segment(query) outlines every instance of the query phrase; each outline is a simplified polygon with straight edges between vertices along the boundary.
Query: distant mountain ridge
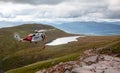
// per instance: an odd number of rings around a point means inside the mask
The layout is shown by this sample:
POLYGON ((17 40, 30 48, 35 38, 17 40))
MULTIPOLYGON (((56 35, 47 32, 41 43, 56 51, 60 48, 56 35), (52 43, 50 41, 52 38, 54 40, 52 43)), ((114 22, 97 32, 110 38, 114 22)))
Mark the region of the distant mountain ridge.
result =
POLYGON ((84 34, 87 35, 120 35, 120 22, 69 22, 69 23, 55 24, 53 25, 56 27, 70 33, 84 34))

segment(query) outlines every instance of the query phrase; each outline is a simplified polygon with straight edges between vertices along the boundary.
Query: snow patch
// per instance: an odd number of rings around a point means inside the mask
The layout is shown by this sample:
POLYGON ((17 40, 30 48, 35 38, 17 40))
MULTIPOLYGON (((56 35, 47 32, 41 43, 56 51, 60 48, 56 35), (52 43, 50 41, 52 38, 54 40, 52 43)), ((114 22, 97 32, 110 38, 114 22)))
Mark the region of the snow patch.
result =
POLYGON ((52 41, 52 42, 46 44, 46 45, 53 46, 58 45, 67 44, 69 42, 77 41, 77 38, 82 37, 86 37, 84 36, 70 36, 72 37, 67 37, 57 38, 57 39, 52 41))

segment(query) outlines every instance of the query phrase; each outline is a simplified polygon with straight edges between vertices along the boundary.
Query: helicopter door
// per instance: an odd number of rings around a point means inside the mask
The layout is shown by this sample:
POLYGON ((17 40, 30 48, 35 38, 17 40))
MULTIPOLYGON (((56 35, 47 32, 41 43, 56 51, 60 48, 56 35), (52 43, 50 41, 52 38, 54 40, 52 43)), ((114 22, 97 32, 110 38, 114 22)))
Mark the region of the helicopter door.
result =
POLYGON ((43 34, 41 33, 36 33, 35 36, 33 36, 31 41, 34 42, 41 41, 42 39, 41 35, 43 34))

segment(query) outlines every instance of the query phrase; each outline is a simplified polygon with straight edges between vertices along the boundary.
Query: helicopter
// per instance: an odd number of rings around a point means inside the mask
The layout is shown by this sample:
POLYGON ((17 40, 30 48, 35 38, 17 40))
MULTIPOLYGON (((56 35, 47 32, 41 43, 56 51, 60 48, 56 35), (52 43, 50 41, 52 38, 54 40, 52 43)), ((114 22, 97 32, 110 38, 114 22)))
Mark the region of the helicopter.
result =
POLYGON ((21 38, 19 34, 18 33, 14 33, 14 38, 17 40, 21 42, 25 42, 36 43, 40 41, 43 41, 44 45, 43 50, 45 48, 45 44, 46 38, 47 37, 45 33, 45 32, 53 30, 53 29, 46 30, 42 29, 44 30, 35 30, 34 33, 27 35, 25 38, 21 38))

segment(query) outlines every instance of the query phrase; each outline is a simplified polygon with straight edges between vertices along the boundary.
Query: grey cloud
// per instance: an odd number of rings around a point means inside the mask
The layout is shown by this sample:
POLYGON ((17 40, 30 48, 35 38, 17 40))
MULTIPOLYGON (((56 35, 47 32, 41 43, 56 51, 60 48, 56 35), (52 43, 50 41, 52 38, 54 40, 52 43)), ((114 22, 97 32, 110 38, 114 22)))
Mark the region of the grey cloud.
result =
POLYGON ((29 9, 24 9, 15 13, 17 15, 31 15, 37 12, 39 10, 29 9))
POLYGON ((14 17, 16 16, 12 15, 7 14, 9 15, 1 13, 0 12, 0 17, 3 18, 16 18, 14 17))
MULTIPOLYGON (((26 7, 25 9, 21 9, 21 10, 17 12, 15 10, 15 16, 23 16, 24 19, 24 16, 30 16, 32 20, 32 17, 37 19, 48 18, 67 18, 65 19, 70 18, 78 18, 82 17, 80 18, 88 17, 88 20, 92 18, 105 19, 105 18, 108 19, 120 19, 120 10, 118 10, 114 11, 114 8, 111 8, 111 10, 109 10, 109 5, 108 3, 110 2, 107 3, 105 2, 109 0, 99 0, 101 1, 95 0, 73 0, 75 1, 71 0, 3 0, 1 1, 13 2, 13 4, 16 3, 21 3, 23 4, 20 5, 24 5, 23 2, 24 3, 35 4, 30 6, 33 6, 33 8, 28 8, 26 7), (38 6, 36 6, 34 5, 37 4, 42 4, 38 6), (47 4, 47 6, 41 5, 43 4, 47 4), (59 5, 54 5, 54 4, 58 4, 59 5), (51 4, 53 5, 48 5, 51 4), (59 4, 60 3, 62 4, 59 4)), ((0 14, 0 16, 4 18, 4 17, 7 18, 12 17, 12 16, 0 14)))
POLYGON ((120 10, 114 11, 112 11, 108 10, 105 14, 106 18, 113 19, 120 19, 120 10))
POLYGON ((58 4, 64 1, 67 1, 65 0, 0 0, 0 1, 7 2, 19 3, 26 4, 26 3, 29 4, 34 4, 32 5, 39 4, 58 4))
MULTIPOLYGON (((106 4, 105 6, 92 6, 86 7, 83 9, 78 9, 74 11, 71 11, 70 13, 70 17, 74 18, 79 17, 85 16, 89 14, 90 14, 94 13, 92 14, 97 13, 104 13, 104 12, 107 8, 106 4)), ((69 17, 68 16, 68 18, 69 18, 69 17)))

